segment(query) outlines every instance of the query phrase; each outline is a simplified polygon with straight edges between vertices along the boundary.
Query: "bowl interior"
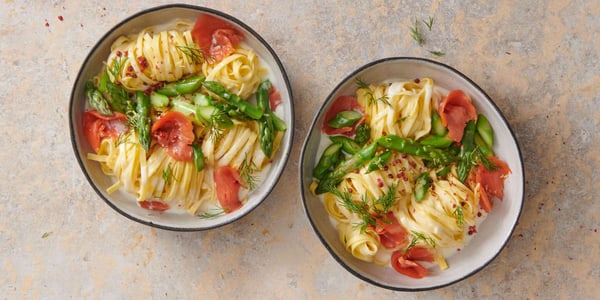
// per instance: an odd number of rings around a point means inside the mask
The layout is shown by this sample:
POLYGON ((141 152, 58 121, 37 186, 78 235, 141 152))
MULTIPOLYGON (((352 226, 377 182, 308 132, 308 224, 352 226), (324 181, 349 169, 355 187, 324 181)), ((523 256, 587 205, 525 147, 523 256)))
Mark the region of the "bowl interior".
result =
POLYGON ((289 156, 291 149, 294 126, 292 95, 287 75, 281 62, 274 51, 260 35, 236 18, 215 10, 196 6, 176 4, 158 7, 140 12, 126 19, 107 32, 94 47, 85 60, 79 72, 72 91, 70 103, 70 124, 72 144, 79 163, 85 175, 92 186, 101 197, 112 207, 120 213, 133 220, 149 225, 165 229, 187 231, 208 229, 224 225, 238 219, 247 214, 261 203, 268 195, 274 187, 282 173, 289 156), (83 133, 81 117, 86 105, 86 99, 84 91, 85 82, 100 72, 104 61, 110 53, 110 46, 116 38, 124 34, 136 33, 149 26, 165 24, 176 19, 186 19, 194 22, 200 13, 207 14, 223 19, 237 27, 245 36, 244 43, 253 49, 261 59, 262 64, 269 69, 269 78, 273 84, 280 92, 283 104, 277 108, 284 111, 281 116, 288 126, 278 151, 272 162, 269 172, 262 179, 262 184, 252 191, 246 204, 240 209, 226 215, 210 219, 205 219, 183 213, 167 211, 162 213, 154 212, 141 208, 137 205, 134 197, 124 192, 118 191, 111 194, 106 194, 106 188, 112 184, 111 178, 103 174, 98 163, 85 158, 87 154, 93 151, 87 142, 83 133))
POLYGON ((515 138, 506 120, 490 98, 475 83, 451 67, 427 59, 398 57, 380 60, 366 65, 347 76, 330 94, 316 116, 303 146, 301 157, 300 177, 303 202, 306 213, 316 233, 334 258, 349 271, 361 279, 379 286, 396 290, 422 290, 442 287, 470 276, 492 261, 502 249, 508 240, 517 222, 522 206, 524 181, 521 154, 515 138), (428 277, 416 279, 400 275, 390 267, 382 267, 356 259, 347 251, 339 240, 337 231, 331 224, 327 213, 321 201, 311 194, 309 187, 312 181, 312 170, 318 159, 318 149, 321 136, 320 124, 322 124, 325 113, 336 98, 343 95, 353 95, 356 89, 355 79, 360 78, 368 83, 372 83, 397 79, 409 79, 431 77, 435 84, 448 90, 461 89, 470 95, 477 110, 487 116, 494 130, 495 138, 494 152, 508 164, 513 173, 505 180, 505 193, 503 202, 496 201, 494 210, 478 228, 478 234, 458 253, 448 259, 449 270, 441 271, 433 269, 428 277))

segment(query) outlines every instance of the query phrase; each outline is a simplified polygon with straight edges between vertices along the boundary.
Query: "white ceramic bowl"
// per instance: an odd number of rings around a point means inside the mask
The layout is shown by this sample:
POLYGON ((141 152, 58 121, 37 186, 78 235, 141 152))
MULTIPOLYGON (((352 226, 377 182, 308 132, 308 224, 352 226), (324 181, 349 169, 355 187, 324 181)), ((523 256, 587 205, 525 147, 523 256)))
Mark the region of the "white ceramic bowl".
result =
POLYGON ((493 260, 501 251, 511 236, 521 212, 524 194, 524 178, 521 154, 514 135, 506 120, 498 108, 485 92, 471 80, 453 68, 435 61, 420 58, 394 57, 371 62, 351 73, 338 84, 329 95, 314 119, 310 130, 304 143, 301 155, 300 180, 304 209, 315 232, 332 256, 347 270, 362 280, 387 289, 406 291, 415 291, 439 288, 457 282, 479 271, 493 260), (487 116, 494 130, 495 140, 493 149, 498 157, 507 162, 513 173, 505 180, 504 199, 501 203, 496 199, 494 209, 484 222, 477 228, 478 232, 460 252, 448 258, 449 269, 442 271, 433 271, 425 278, 415 279, 399 274, 390 267, 382 267, 356 259, 347 251, 339 240, 338 233, 331 223, 328 215, 321 201, 311 193, 309 187, 312 181, 312 170, 319 158, 319 144, 322 133, 320 129, 325 113, 336 98, 342 95, 355 95, 357 77, 368 83, 377 83, 385 80, 422 78, 431 77, 435 84, 447 90, 461 89, 470 95, 477 111, 487 116))
POLYGON ((75 154, 85 176, 98 195, 110 206, 121 214, 137 222, 164 229, 180 231, 194 231, 210 229, 230 223, 246 215, 265 200, 276 184, 283 171, 291 151, 294 128, 294 116, 292 95, 288 78, 282 63, 272 48, 256 31, 234 17, 213 9, 189 5, 176 4, 157 7, 142 11, 122 21, 106 33, 96 44, 86 58, 78 74, 72 90, 69 110, 71 139, 75 154), (138 206, 133 196, 118 192, 107 194, 106 190, 112 183, 110 178, 101 172, 99 163, 86 159, 86 154, 93 151, 83 135, 81 117, 86 105, 84 86, 87 80, 100 72, 104 61, 108 56, 112 42, 120 35, 136 33, 149 26, 165 24, 177 19, 188 19, 194 22, 200 13, 211 15, 229 22, 239 29, 245 36, 244 42, 256 52, 264 65, 270 69, 269 79, 281 94, 282 102, 278 109, 283 109, 283 119, 288 126, 280 147, 272 162, 271 168, 262 180, 262 184, 251 192, 247 202, 239 209, 229 214, 209 219, 200 218, 183 213, 167 212, 160 213, 149 211, 138 206))

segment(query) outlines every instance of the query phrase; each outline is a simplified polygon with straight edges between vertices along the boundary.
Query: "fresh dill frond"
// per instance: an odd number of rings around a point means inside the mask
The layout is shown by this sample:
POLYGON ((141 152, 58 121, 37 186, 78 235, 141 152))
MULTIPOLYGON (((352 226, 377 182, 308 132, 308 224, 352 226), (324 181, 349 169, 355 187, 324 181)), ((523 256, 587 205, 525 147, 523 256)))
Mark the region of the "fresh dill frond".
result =
POLYGON ((111 74, 113 77, 116 83, 117 79, 122 71, 123 68, 128 59, 128 57, 127 57, 118 56, 113 59, 113 62, 111 66, 108 70, 111 74))
POLYGON ((381 101, 391 107, 391 103, 389 102, 389 98, 385 95, 382 96, 376 99, 375 98, 372 90, 368 84, 364 82, 361 78, 357 78, 356 81, 358 88, 358 89, 362 89, 366 90, 365 95, 367 97, 369 106, 370 105, 372 105, 379 101, 381 101))
POLYGON ((395 203, 397 198, 396 199, 395 193, 396 195, 396 188, 397 186, 392 184, 386 193, 375 200, 374 199, 373 206, 373 210, 378 214, 382 215, 387 213, 395 203))
POLYGON ((366 195, 362 197, 360 201, 355 201, 351 198, 349 193, 345 192, 341 198, 341 204, 349 211, 358 215, 361 220, 361 222, 355 225, 360 228, 361 232, 365 232, 368 225, 376 226, 376 220, 372 214, 370 208, 368 198, 366 195))
POLYGON ((392 185, 385 194, 375 199, 370 200, 367 195, 363 195, 360 201, 356 201, 352 200, 350 193, 346 191, 342 193, 338 191, 335 193, 341 200, 341 204, 351 212, 357 214, 362 221, 356 225, 361 228, 361 232, 364 232, 369 225, 373 226, 377 226, 377 220, 387 213, 396 202, 396 186, 392 185))
POLYGON ((433 24, 433 19, 430 15, 427 20, 423 20, 423 22, 427 27, 431 32, 433 24))
POLYGON ((464 224, 464 220, 463 209, 461 206, 457 206, 453 213, 453 214, 456 218, 457 223, 458 225, 462 225, 464 224))
POLYGON ((445 55, 445 53, 441 51, 431 50, 427 51, 433 55, 440 57, 445 55))
POLYGON ((420 31, 418 25, 419 24, 417 19, 415 17, 415 20, 414 27, 411 27, 411 37, 416 41, 419 46, 423 45, 424 41, 424 39, 421 32, 420 31))
POLYGON ((225 214, 226 212, 226 210, 221 208, 222 209, 217 209, 211 210, 214 212, 206 212, 197 216, 200 218, 203 219, 211 219, 225 214))
POLYGON ((412 237, 411 241, 409 245, 406 249, 407 251, 411 248, 415 246, 416 246, 419 241, 422 241, 433 248, 437 247, 436 246, 436 242, 430 237, 423 234, 419 232, 413 231, 411 231, 412 235, 412 237))
POLYGON ((167 169, 164 169, 162 173, 162 177, 166 184, 170 184, 175 180, 172 167, 170 163, 169 163, 166 168, 167 169))
POLYGON ((200 64, 204 63, 207 59, 213 61, 214 59, 215 58, 209 55, 206 55, 203 49, 195 47, 194 45, 190 45, 184 46, 178 45, 180 46, 176 46, 176 48, 189 58, 193 63, 200 64))
POLYGON ((239 174, 240 172, 240 178, 244 181, 247 186, 249 190, 253 190, 256 188, 257 180, 258 182, 257 177, 253 175, 254 173, 258 171, 258 169, 254 162, 245 155, 244 159, 240 167, 239 174))

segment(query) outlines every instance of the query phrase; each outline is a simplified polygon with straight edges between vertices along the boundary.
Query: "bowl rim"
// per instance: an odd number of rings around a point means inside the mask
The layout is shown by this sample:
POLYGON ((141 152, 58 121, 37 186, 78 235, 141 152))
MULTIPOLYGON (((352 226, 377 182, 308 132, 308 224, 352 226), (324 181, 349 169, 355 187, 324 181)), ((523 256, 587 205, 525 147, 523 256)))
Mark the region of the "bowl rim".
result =
POLYGON ((432 290, 442 288, 453 284, 472 276, 480 271, 492 262, 505 248, 515 230, 522 213, 525 194, 524 187, 525 185, 525 176, 523 159, 519 143, 514 132, 506 118, 499 108, 487 93, 477 84, 471 79, 455 68, 441 62, 422 57, 400 56, 392 56, 374 60, 363 65, 355 69, 341 79, 330 92, 325 99, 314 116, 304 140, 300 154, 299 173, 299 182, 301 199, 305 214, 308 219, 312 229, 331 256, 346 270, 358 278, 373 285, 390 290, 399 291, 414 292, 432 290), (413 288, 388 285, 378 281, 369 278, 356 271, 344 262, 328 244, 326 239, 317 229, 317 227, 309 211, 303 183, 304 173, 303 169, 304 159, 307 154, 308 142, 313 131, 320 127, 316 126, 319 118, 327 104, 342 86, 357 75, 367 69, 379 64, 385 63, 391 61, 411 61, 434 65, 446 69, 455 75, 466 81, 482 94, 505 124, 508 129, 510 136, 514 140, 519 163, 519 170, 523 175, 519 184, 523 187, 523 191, 518 203, 519 207, 517 215, 506 238, 497 252, 491 257, 479 266, 463 276, 447 282, 424 287, 413 288))
POLYGON ((292 149, 291 146, 281 154, 282 163, 280 169, 274 169, 269 172, 275 172, 273 176, 273 183, 265 192, 264 196, 252 207, 244 213, 216 224, 208 226, 194 227, 182 227, 159 224, 138 218, 124 211, 104 196, 104 195, 96 185, 90 175, 86 170, 83 160, 78 150, 76 128, 74 124, 75 113, 73 108, 76 100, 75 90, 82 81, 82 77, 86 62, 92 57, 104 40, 127 23, 137 18, 147 14, 170 9, 186 9, 198 11, 198 13, 206 13, 218 16, 242 28, 247 31, 262 44, 272 57, 282 75, 282 79, 288 93, 290 116, 288 127, 290 144, 293 145, 295 122, 295 114, 293 96, 290 81, 284 66, 281 60, 269 43, 257 32, 245 23, 237 18, 224 12, 214 9, 202 6, 177 3, 171 4, 161 5, 141 10, 125 18, 113 26, 101 36, 91 48, 83 60, 78 71, 71 90, 69 104, 69 124, 70 138, 73 151, 81 170, 89 183, 99 197, 113 209, 123 216, 138 223, 165 230, 181 232, 189 232, 210 230, 230 224, 248 215, 267 199, 277 185, 288 164, 292 149))

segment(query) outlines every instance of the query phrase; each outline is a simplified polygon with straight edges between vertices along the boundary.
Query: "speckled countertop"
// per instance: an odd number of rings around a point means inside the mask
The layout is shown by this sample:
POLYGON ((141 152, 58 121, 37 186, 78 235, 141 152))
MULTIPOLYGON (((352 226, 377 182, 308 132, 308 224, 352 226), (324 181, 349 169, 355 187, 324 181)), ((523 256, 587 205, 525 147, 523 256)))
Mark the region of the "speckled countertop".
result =
POLYGON ((0 132, 0 299, 151 299, 352 299, 356 298, 451 299, 593 299, 600 295, 600 146, 600 2, 559 0, 529 1, 197 1, 192 3, 218 9, 235 16, 257 30, 273 47, 283 61, 291 81, 296 109, 296 142, 282 179, 265 203, 240 221, 212 231, 189 233, 172 232, 151 228, 128 220, 108 207, 86 182, 74 156, 69 137, 67 110, 72 85, 81 63, 98 39, 124 17, 167 1, 1 1, 0 6, 0 132), (389 56, 422 56, 449 64, 470 77, 486 91, 504 113, 519 140, 525 164, 526 190, 522 215, 510 242, 497 258, 479 273, 451 286, 432 291, 411 293, 389 291, 366 283, 346 272, 326 251, 310 227, 299 198, 298 163, 301 146, 317 108, 337 82, 354 69, 370 61, 389 56), (435 22, 431 31, 424 31, 425 45, 418 46, 409 33, 414 20, 432 16, 435 22), (433 56, 428 50, 445 52, 445 56, 433 56))

